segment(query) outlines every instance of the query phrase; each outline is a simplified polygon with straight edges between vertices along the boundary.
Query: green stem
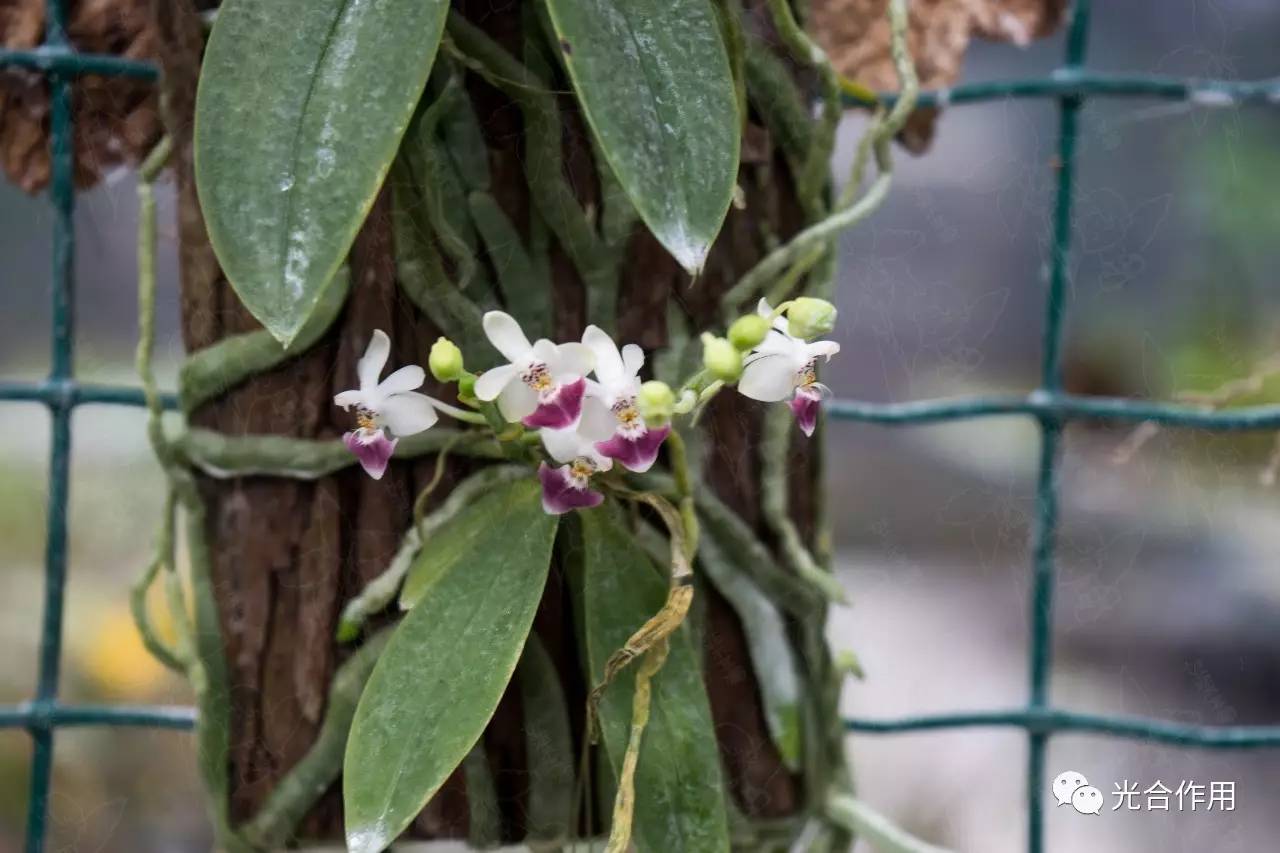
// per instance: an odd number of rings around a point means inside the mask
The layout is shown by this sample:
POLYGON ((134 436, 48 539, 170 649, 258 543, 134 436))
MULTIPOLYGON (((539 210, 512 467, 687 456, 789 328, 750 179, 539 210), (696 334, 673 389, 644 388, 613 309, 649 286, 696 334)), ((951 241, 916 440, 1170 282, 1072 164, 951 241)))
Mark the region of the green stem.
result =
MULTIPOLYGON (((814 130, 803 95, 792 76, 787 64, 780 58, 760 39, 753 37, 745 58, 745 69, 749 97, 757 112, 780 149, 792 173, 798 175, 802 171, 812 145, 814 130)), ((821 210, 810 208, 814 199, 799 198, 806 219, 817 219, 821 214, 821 210)))
POLYGON ((391 169, 392 201, 392 226, 396 268, 401 287, 415 305, 438 327, 460 347, 467 362, 487 357, 482 329, 482 311, 448 279, 438 250, 430 235, 421 233, 412 214, 412 201, 405 196, 411 193, 412 176, 402 158, 397 158, 391 169))
POLYGON ((226 336, 216 343, 190 354, 180 367, 178 379, 182 410, 189 415, 203 404, 245 381, 254 375, 276 367, 310 349, 332 326, 345 304, 350 289, 349 268, 343 265, 325 287, 315 308, 296 337, 284 347, 265 329, 226 336))
POLYGON ((870 808, 865 802, 849 795, 833 794, 827 800, 827 814, 834 821, 868 842, 880 853, 950 853, 947 849, 923 841, 912 836, 883 815, 870 808))
POLYGON ((804 700, 798 666, 788 634, 788 626, 779 608, 728 555, 713 531, 708 530, 701 543, 698 556, 700 571, 730 604, 741 622, 765 714, 766 725, 784 763, 791 772, 799 772, 803 739, 801 709, 804 700))
MULTIPOLYGON (((892 161, 889 144, 914 108, 918 95, 918 80, 906 44, 907 16, 906 0, 891 0, 889 7, 892 55, 901 84, 901 93, 891 112, 876 126, 870 142, 880 173, 861 200, 836 209, 825 218, 806 227, 785 244, 772 251, 725 293, 721 300, 721 311, 726 323, 735 318, 740 305, 764 289, 787 268, 799 262, 811 252, 821 250, 833 236, 863 220, 878 208, 887 196, 892 180, 892 161)), ((841 201, 851 200, 854 190, 846 189, 841 201)), ((775 4, 785 5, 782 0, 770 0, 771 9, 775 4)), ((855 168, 862 169, 855 156, 855 168)))
POLYGON ((172 564, 166 555, 172 548, 174 527, 175 500, 171 489, 167 491, 161 532, 157 537, 154 555, 143 574, 132 586, 130 592, 130 607, 134 621, 145 648, 163 665, 179 674, 185 674, 188 664, 178 649, 171 646, 161 638, 155 630, 150 618, 147 597, 154 582, 162 570, 169 571, 172 564))
POLYGON ((790 413, 784 406, 774 406, 767 410, 759 452, 761 459, 762 510, 767 525, 778 538, 783 555, 792 569, 830 601, 843 604, 847 602, 844 590, 834 576, 819 566, 806 546, 789 514, 787 490, 788 486, 787 458, 789 454, 792 418, 790 413))
POLYGON ((687 560, 691 562, 698 550, 699 528, 695 509, 692 479, 689 468, 687 448, 683 436, 674 427, 667 438, 667 444, 679 502, 679 510, 684 533, 684 552, 687 560))
POLYGON ((368 617, 385 609, 395 597, 421 548, 433 535, 477 498, 499 485, 528 475, 528 469, 516 466, 501 465, 486 467, 458 483, 439 507, 406 532, 399 548, 386 569, 373 579, 344 607, 337 630, 338 642, 348 642, 356 638, 368 617))
POLYGON ((611 308, 616 302, 618 266, 585 214, 563 172, 562 137, 563 131, 555 98, 546 83, 483 32, 454 10, 448 15, 446 47, 458 55, 459 60, 474 70, 516 102, 524 119, 526 178, 531 198, 543 220, 549 225, 583 280, 592 301, 601 307, 589 309, 594 316, 612 316, 611 308))
POLYGON ((891 172, 884 172, 876 180, 863 198, 850 207, 833 213, 826 218, 800 231, 787 243, 770 253, 737 282, 722 298, 722 315, 727 324, 736 318, 740 305, 754 296, 783 271, 816 247, 822 247, 832 236, 864 219, 877 209, 887 196, 891 180, 891 172))
MULTIPOLYGON (((180 459, 209 476, 220 479, 260 475, 306 480, 314 480, 354 465, 358 462, 340 439, 305 439, 274 435, 255 435, 233 436, 199 428, 189 428, 167 438, 180 459)), ((396 458, 407 459, 439 452, 445 445, 455 441, 452 452, 475 458, 504 459, 504 450, 491 438, 479 433, 464 433, 464 438, 458 439, 459 431, 438 427, 401 439, 396 449, 396 458)))
POLYGON ((797 192, 801 198, 817 198, 822 192, 840 118, 842 114, 838 76, 825 53, 808 35, 795 19, 789 0, 768 0, 767 4, 774 27, 793 57, 802 64, 813 69, 819 76, 823 106, 820 120, 800 173, 796 176, 797 192))
POLYGON ((467 844, 471 848, 476 850, 496 847, 501 841, 502 824, 500 806, 492 772, 484 747, 483 738, 477 742, 463 759, 462 765, 465 781, 469 820, 467 844))
POLYGON ((167 159, 167 142, 162 142, 143 164, 139 186, 139 337, 136 364, 148 406, 148 433, 153 449, 167 476, 176 504, 185 511, 194 616, 188 621, 185 597, 172 563, 172 530, 164 523, 159 553, 168 563, 167 584, 168 600, 179 636, 175 659, 183 662, 196 699, 196 739, 202 778, 207 790, 217 846, 228 853, 239 853, 252 849, 233 828, 230 821, 228 759, 230 730, 230 701, 225 658, 211 576, 211 561, 207 544, 205 508, 193 476, 180 465, 161 425, 162 410, 153 372, 155 283, 155 210, 152 183, 167 159))
POLYGON ((317 736, 305 755, 275 785, 257 813, 243 826, 242 835, 259 850, 277 850, 286 843, 317 798, 334 783, 341 771, 348 735, 358 701, 376 661, 392 632, 392 628, 385 628, 372 636, 336 670, 329 688, 325 713, 317 736))
POLYGON ((568 708, 559 675, 554 662, 535 631, 529 635, 516 672, 524 712, 525 744, 528 770, 527 839, 532 849, 560 849, 573 834, 574 826, 572 822, 575 768, 568 708))

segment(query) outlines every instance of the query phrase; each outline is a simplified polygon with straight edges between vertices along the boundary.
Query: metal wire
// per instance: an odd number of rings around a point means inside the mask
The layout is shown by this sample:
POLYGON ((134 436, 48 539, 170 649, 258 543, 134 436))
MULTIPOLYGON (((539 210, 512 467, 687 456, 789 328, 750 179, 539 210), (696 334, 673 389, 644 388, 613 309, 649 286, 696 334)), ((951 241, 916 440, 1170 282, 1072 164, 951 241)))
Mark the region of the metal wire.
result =
MULTIPOLYGON (((1032 551, 1031 632, 1028 660, 1028 704, 1022 708, 879 720, 846 719, 847 730, 862 733, 897 733, 975 727, 1016 727, 1027 732, 1030 747, 1026 791, 1028 811, 1027 849, 1032 853, 1043 851, 1044 759, 1051 735, 1069 733, 1122 737, 1188 747, 1238 749, 1280 746, 1280 727, 1211 727, 1072 712, 1053 708, 1049 702, 1059 446, 1062 430, 1069 421, 1154 422, 1169 426, 1225 431, 1280 429, 1280 406, 1249 406, 1225 411, 1137 400, 1080 396, 1062 392, 1060 354, 1069 278, 1072 201, 1081 108, 1088 97, 1164 98, 1215 107, 1247 103, 1280 104, 1280 80, 1242 81, 1092 73, 1083 67, 1090 21, 1088 0, 1075 0, 1063 67, 1046 77, 980 83, 922 94, 921 105, 945 106, 1017 98, 1050 98, 1059 101, 1058 173, 1040 388, 1022 396, 979 396, 885 404, 837 399, 827 409, 834 419, 903 426, 1000 416, 1032 417, 1041 427, 1041 443, 1032 551)), ((144 406, 142 390, 134 387, 78 383, 74 376, 74 224, 72 81, 78 76, 92 74, 155 80, 159 71, 151 64, 115 57, 77 53, 67 40, 64 0, 46 0, 45 44, 31 50, 0 49, 0 68, 21 68, 45 74, 50 86, 53 229, 51 370, 47 379, 38 382, 0 381, 0 402, 34 402, 47 406, 51 420, 44 601, 36 693, 32 702, 0 709, 0 728, 25 728, 34 741, 25 850, 36 853, 45 849, 55 730, 63 727, 94 726, 189 729, 195 720, 193 709, 156 706, 63 705, 58 701, 67 546, 67 508, 72 411, 85 404, 144 406)), ((176 407, 174 395, 165 396, 165 407, 176 407)))

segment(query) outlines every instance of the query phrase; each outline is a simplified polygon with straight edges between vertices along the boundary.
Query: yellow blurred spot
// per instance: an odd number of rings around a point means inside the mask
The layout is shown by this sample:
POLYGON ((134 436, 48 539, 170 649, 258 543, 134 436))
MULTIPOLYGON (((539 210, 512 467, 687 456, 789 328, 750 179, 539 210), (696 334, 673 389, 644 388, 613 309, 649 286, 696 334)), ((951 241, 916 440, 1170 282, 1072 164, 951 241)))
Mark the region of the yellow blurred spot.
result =
MULTIPOLYGON (((117 699, 143 699, 154 695, 167 677, 167 671, 145 648, 127 606, 119 606, 101 615, 78 662, 83 673, 105 697, 117 699)), ((174 636, 174 625, 166 607, 161 604, 149 608, 155 632, 164 640, 171 643, 174 636)))

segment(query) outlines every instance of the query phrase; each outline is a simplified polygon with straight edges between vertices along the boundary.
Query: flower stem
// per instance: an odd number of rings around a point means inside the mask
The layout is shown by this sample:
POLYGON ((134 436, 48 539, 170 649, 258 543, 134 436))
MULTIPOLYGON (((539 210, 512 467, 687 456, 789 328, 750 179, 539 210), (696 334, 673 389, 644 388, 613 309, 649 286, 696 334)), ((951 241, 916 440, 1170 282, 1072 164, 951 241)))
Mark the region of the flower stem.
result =
POLYGON ((482 426, 486 426, 490 424, 489 420, 485 415, 478 412, 472 412, 461 409, 431 397, 432 405, 440 411, 459 421, 482 426))
POLYGON ((699 531, 693 496, 692 480, 689 469, 687 447, 683 437, 678 430, 673 429, 667 439, 671 464, 679 500, 679 507, 684 536, 684 550, 686 561, 691 563, 697 551, 699 531))

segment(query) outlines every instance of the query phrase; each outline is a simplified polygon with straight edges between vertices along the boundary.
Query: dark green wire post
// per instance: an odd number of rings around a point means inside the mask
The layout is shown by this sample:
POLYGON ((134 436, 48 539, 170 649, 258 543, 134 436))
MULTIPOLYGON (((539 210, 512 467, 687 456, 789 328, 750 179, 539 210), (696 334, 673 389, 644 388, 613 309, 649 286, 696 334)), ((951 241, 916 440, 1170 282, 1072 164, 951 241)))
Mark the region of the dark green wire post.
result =
MULTIPOLYGON (((1072 395, 1062 391, 1060 364, 1063 324, 1069 286, 1071 221, 1079 114, 1087 96, 1158 98, 1194 102, 1280 104, 1280 78, 1258 81, 1200 80, 1149 75, 1106 75, 1083 69, 1088 31, 1088 1, 1076 0, 1068 36, 1064 66, 1048 77, 974 84, 943 92, 922 93, 921 105, 976 103, 1011 98, 1053 98, 1059 101, 1058 182, 1052 234, 1040 388, 1024 396, 971 397, 883 404, 838 399, 827 408, 833 418, 895 426, 904 426, 1018 414, 1036 420, 1042 432, 1032 551, 1028 704, 1022 708, 878 720, 846 719, 846 729, 867 734, 1012 726, 1028 733, 1028 851, 1043 853, 1044 772, 1048 738, 1058 731, 1128 738, 1191 748, 1238 749, 1280 747, 1280 726, 1216 727, 1077 713, 1055 709, 1049 704, 1058 470, 1062 430, 1068 421, 1143 422, 1220 431, 1280 430, 1280 406, 1249 406, 1223 412, 1155 402, 1072 395)), ((67 510, 72 412, 81 404, 142 406, 145 402, 140 388, 78 384, 74 378, 74 222, 72 81, 84 73, 156 80, 157 70, 149 64, 114 57, 77 54, 67 40, 64 0, 46 0, 46 44, 32 50, 0 49, 0 68, 17 67, 43 72, 49 80, 51 103, 51 202, 54 208, 52 275, 52 352, 49 378, 37 383, 0 380, 0 401, 41 402, 51 413, 51 431, 44 604, 36 695, 28 704, 0 708, 0 728, 26 728, 34 741, 25 850, 38 853, 45 847, 56 728, 94 726, 191 729, 195 717, 191 708, 61 705, 58 696, 67 554, 67 510)), ((177 407, 173 394, 164 396, 165 407, 177 407)))
MULTIPOLYGON (((1033 537, 1033 559, 1030 608, 1029 712, 1034 715, 1047 709, 1052 656, 1053 598, 1055 579, 1055 555, 1058 521, 1058 477, 1064 421, 1061 417, 1050 413, 1039 415, 1041 442, 1033 537)), ((1050 273, 1042 338, 1041 393, 1053 394, 1062 391, 1061 354, 1070 271, 1070 252, 1078 128, 1082 97, 1071 94, 1059 98, 1058 175, 1050 257, 1050 273)), ((1028 851, 1036 853, 1043 851, 1045 762, 1050 731, 1046 730, 1029 730, 1027 786, 1028 824, 1028 851)), ((1072 8, 1063 73, 1075 73, 1083 62, 1088 36, 1089 0, 1077 0, 1072 8)))
MULTIPOLYGON (((45 586, 34 714, 28 725, 33 741, 29 791, 26 845, 28 853, 38 853, 43 849, 52 777, 54 734, 50 709, 58 699, 67 554, 67 520, 72 408, 70 401, 62 397, 49 405, 51 420, 51 448, 48 495, 45 586)), ((52 342, 50 384, 71 383, 74 369, 74 247, 73 127, 70 79, 61 72, 49 74, 51 106, 51 198, 54 208, 51 294, 52 342)), ((46 45, 55 49, 67 46, 64 0, 50 0, 46 4, 46 45)))

